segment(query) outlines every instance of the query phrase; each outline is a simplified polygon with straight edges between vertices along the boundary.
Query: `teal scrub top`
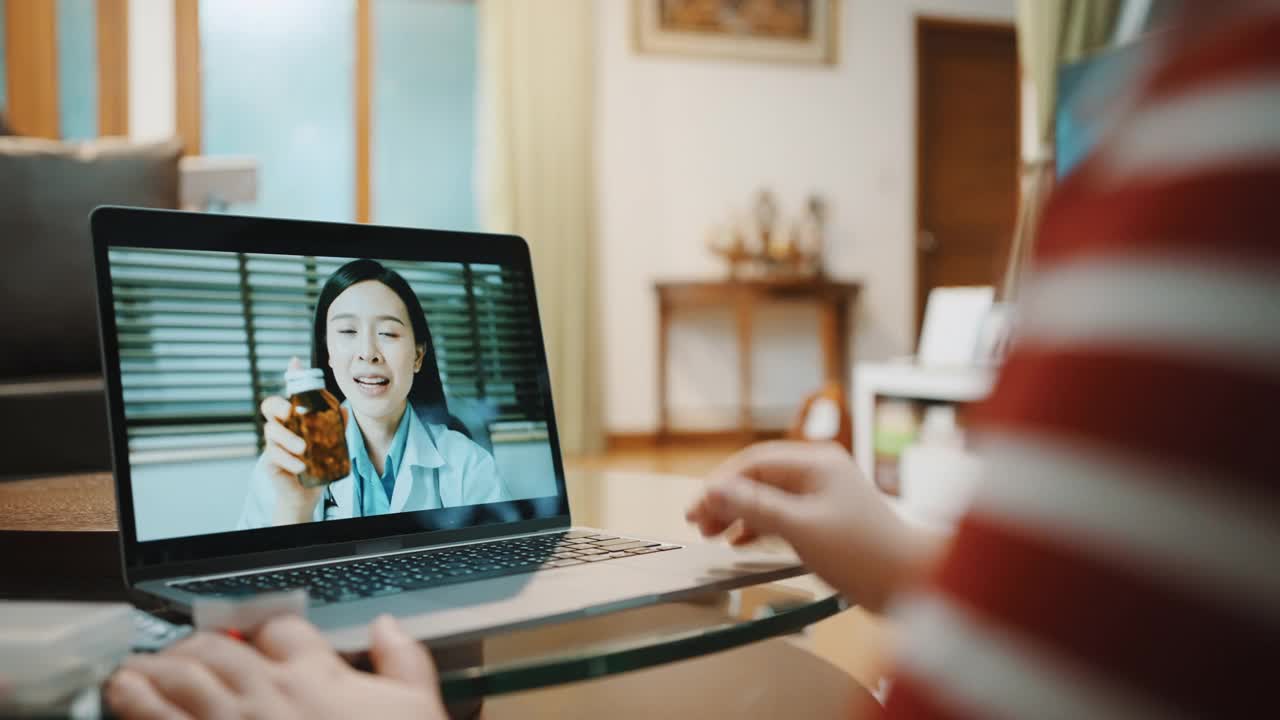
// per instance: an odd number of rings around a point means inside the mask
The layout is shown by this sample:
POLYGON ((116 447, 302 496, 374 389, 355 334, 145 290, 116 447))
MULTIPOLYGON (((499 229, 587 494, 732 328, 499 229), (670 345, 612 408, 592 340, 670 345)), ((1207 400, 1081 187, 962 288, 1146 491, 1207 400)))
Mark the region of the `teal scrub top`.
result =
MULTIPOLYGON (((378 473, 364 441, 358 441, 349 445, 354 483, 354 493, 353 506, 359 510, 361 515, 368 516, 388 513, 390 506, 390 500, 394 493, 396 470, 401 464, 409 433, 411 410, 406 407, 393 438, 385 460, 383 473, 378 473)), ((352 423, 356 421, 352 415, 352 423)))

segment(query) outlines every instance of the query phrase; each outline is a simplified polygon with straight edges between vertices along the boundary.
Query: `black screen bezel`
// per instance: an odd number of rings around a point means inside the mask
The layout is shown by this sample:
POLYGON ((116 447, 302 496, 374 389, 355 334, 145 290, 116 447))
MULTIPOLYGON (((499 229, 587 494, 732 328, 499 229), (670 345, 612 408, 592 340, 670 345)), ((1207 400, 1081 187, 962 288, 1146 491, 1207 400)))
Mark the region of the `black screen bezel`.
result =
POLYGON ((147 579, 346 556, 371 547, 392 549, 487 538, 570 526, 570 517, 565 480, 528 245, 518 236, 102 206, 91 214, 100 335, 110 429, 118 518, 125 575, 131 583, 147 579), (498 264, 523 270, 530 279, 528 301, 539 368, 538 385, 548 412, 547 423, 557 490, 554 513, 539 512, 541 504, 528 499, 436 510, 144 541, 137 540, 121 380, 118 341, 108 248, 144 248, 270 254, 498 264), (469 514, 474 521, 459 526, 459 518, 469 514))

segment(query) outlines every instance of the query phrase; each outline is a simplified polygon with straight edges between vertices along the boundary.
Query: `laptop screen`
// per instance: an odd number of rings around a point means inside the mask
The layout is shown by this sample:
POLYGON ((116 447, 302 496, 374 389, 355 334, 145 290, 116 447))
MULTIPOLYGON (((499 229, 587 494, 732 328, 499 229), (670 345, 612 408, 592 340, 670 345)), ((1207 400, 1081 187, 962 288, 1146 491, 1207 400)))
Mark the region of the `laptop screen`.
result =
POLYGON ((375 516, 407 514, 436 518, 422 528, 459 527, 561 513, 545 367, 527 268, 512 264, 272 254, 111 246, 107 252, 115 327, 136 541, 143 542, 304 524, 356 522, 375 516))

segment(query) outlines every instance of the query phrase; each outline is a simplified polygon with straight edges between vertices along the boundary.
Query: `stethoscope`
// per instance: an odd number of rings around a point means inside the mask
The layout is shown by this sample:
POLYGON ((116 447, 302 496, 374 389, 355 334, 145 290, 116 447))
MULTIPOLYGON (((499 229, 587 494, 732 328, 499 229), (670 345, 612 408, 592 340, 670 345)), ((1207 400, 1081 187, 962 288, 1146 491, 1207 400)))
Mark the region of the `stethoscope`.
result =
MULTIPOLYGON (((363 490, 364 483, 358 477, 353 477, 353 510, 352 517, 364 517, 363 490)), ((323 513, 326 519, 331 508, 337 509, 338 505, 330 487, 326 487, 323 502, 323 513)), ((432 480, 435 497, 440 498, 440 467, 432 468, 432 480)))

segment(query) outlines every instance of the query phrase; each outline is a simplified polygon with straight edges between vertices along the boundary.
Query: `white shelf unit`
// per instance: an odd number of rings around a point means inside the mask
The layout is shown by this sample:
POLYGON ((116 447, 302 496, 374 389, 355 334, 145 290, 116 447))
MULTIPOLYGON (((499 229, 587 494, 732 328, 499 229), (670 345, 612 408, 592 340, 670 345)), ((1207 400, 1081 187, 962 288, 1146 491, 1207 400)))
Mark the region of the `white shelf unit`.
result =
POLYGON ((853 370, 852 386, 853 396, 854 446, 857 463, 867 478, 874 482, 875 461, 873 440, 876 397, 890 397, 917 400, 965 403, 981 400, 991 391, 995 373, 991 368, 969 367, 922 367, 912 362, 891 362, 887 363, 858 363, 853 370))

